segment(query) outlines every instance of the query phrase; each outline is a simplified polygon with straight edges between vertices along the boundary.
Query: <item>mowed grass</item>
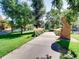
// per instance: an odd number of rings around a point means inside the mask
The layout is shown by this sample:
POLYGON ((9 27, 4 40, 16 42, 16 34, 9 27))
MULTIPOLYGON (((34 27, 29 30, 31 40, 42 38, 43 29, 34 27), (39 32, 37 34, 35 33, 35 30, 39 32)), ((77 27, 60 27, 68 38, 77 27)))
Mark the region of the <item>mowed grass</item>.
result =
POLYGON ((32 32, 26 32, 28 33, 24 33, 23 35, 20 35, 20 33, 12 33, 5 35, 0 35, 0 57, 1 57, 7 54, 15 49, 19 47, 25 43, 31 40, 32 38, 32 32))
POLYGON ((73 38, 79 40, 79 34, 72 33, 71 36, 73 38))
MULTIPOLYGON (((75 43, 71 42, 69 48, 73 50, 77 55, 77 59, 79 59, 79 43, 73 42, 75 43)), ((74 33, 70 35, 72 36, 71 37, 79 41, 79 34, 74 33)))
POLYGON ((74 51, 77 56, 77 59, 79 59, 79 43, 74 42, 70 42, 69 49, 73 51, 74 51))

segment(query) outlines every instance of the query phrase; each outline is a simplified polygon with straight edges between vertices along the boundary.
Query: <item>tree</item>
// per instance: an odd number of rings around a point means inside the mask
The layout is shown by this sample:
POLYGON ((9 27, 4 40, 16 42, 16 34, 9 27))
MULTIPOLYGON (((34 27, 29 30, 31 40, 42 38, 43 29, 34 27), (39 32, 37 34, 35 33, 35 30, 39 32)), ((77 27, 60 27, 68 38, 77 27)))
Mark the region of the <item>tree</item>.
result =
POLYGON ((50 26, 52 25, 50 21, 48 19, 45 24, 45 29, 50 30, 51 30, 52 27, 50 26))
POLYGON ((21 30, 21 34, 22 34, 24 27, 25 29, 26 24, 30 22, 31 18, 31 11, 28 6, 27 3, 24 2, 20 3, 19 4, 19 0, 2 0, 2 7, 4 14, 11 18, 12 19, 11 24, 16 23, 19 28, 20 26, 21 30))
POLYGON ((26 3, 25 2, 21 4, 20 3, 17 7, 17 10, 20 10, 16 19, 17 19, 16 22, 17 26, 21 28, 21 35, 23 31, 23 29, 26 30, 26 25, 31 23, 32 20, 31 11, 26 3))
POLYGON ((13 20, 10 22, 11 26, 11 30, 13 33, 13 26, 14 20, 16 16, 16 12, 15 12, 17 0, 5 0, 7 1, 3 0, 1 2, 2 8, 4 15, 6 15, 9 19, 9 17, 13 20))
POLYGON ((57 28, 61 27, 61 23, 60 16, 62 15, 59 14, 59 10, 55 9, 51 9, 50 14, 50 15, 53 19, 52 18, 53 28, 57 29, 55 28, 57 28))
POLYGON ((32 0, 33 13, 33 14, 35 18, 35 25, 37 28, 40 27, 40 20, 39 19, 41 18, 45 11, 44 8, 43 0, 32 0))
POLYGON ((70 9, 74 10, 75 13, 79 12, 79 0, 67 0, 67 1, 69 5, 69 9, 70 9))
POLYGON ((45 29, 50 30, 51 30, 51 27, 53 30, 54 26, 53 27, 54 24, 53 17, 49 14, 52 12, 48 12, 46 15, 46 18, 45 29), (52 23, 53 23, 53 24, 52 24, 52 23))
POLYGON ((4 21, 2 20, 0 20, 0 31, 4 30, 4 21))
MULTIPOLYGON (((71 11, 69 11, 64 15, 62 15, 61 19, 63 20, 67 20, 67 22, 69 25, 69 27, 71 27, 71 24, 75 18, 76 21, 77 17, 77 13, 79 12, 79 0, 64 0, 68 2, 69 7, 67 8, 71 11)), ((53 0, 52 2, 52 6, 59 10, 59 14, 60 13, 62 8, 63 2, 63 0, 53 0)), ((70 39, 70 31, 71 28, 68 28, 69 30, 67 33, 69 33, 68 37, 69 37, 68 39, 70 39)), ((64 34, 63 35, 67 34, 64 32, 63 32, 64 34)), ((64 29, 65 29, 65 28, 64 27, 64 29)), ((66 37, 65 36, 65 38, 66 38, 66 37)))
POLYGON ((11 32, 13 32, 15 25, 12 19, 11 21, 9 21, 10 26, 11 28, 11 32))

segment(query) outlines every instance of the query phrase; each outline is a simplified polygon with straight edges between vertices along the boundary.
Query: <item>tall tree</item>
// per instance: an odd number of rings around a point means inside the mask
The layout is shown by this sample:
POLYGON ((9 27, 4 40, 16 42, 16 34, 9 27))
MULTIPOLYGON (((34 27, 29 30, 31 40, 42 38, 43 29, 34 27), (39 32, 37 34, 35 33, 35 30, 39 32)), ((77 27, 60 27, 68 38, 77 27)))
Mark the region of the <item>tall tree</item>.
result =
POLYGON ((30 23, 28 22, 31 17, 31 11, 28 6, 27 3, 24 2, 20 3, 18 2, 21 0, 2 0, 2 7, 4 14, 11 18, 12 19, 12 23, 17 23, 17 24, 21 29, 21 35, 23 31, 23 28, 27 25, 25 24, 30 23))
POLYGON ((75 11, 73 12, 79 12, 79 0, 65 0, 68 2, 70 10, 71 9, 75 11))
POLYGON ((50 15, 53 19, 52 18, 53 23, 52 21, 53 27, 53 28, 57 28, 61 27, 61 23, 60 16, 61 16, 59 12, 59 10, 55 9, 51 9, 50 14, 50 15))
POLYGON ((3 0, 1 1, 2 9, 5 16, 6 14, 6 16, 11 18, 13 20, 9 23, 11 23, 11 30, 13 33, 13 29, 14 27, 13 28, 14 23, 13 25, 16 14, 15 10, 16 8, 15 9, 17 1, 18 0, 3 0))
POLYGON ((24 1, 22 4, 18 4, 17 9, 19 12, 18 12, 17 16, 16 21, 17 26, 21 28, 21 35, 23 31, 24 30, 26 29, 26 25, 30 23, 32 21, 31 18, 31 11, 28 6, 24 1), (20 10, 21 11, 19 11, 19 10, 20 10))
POLYGON ((40 27, 40 20, 39 20, 44 13, 45 12, 44 7, 43 0, 32 0, 33 13, 33 14, 35 18, 35 25, 36 27, 40 27))
MULTIPOLYGON (((73 18, 75 19, 77 19, 77 14, 79 12, 79 0, 65 0, 66 2, 68 2, 69 7, 68 8, 70 11, 67 12, 65 15, 62 16, 62 18, 61 18, 62 20, 67 20, 67 23, 69 24, 69 27, 71 27, 71 23, 73 22, 73 18), (74 17, 73 17, 74 16, 74 17), (76 16, 76 17, 75 16, 76 16)), ((52 6, 54 6, 55 8, 58 9, 59 11, 61 11, 63 3, 64 0, 54 0, 52 1, 52 6)), ((69 30, 68 33, 69 33, 68 37, 69 36, 69 39, 70 39, 70 28, 68 28, 69 30)), ((64 34, 63 35, 65 35, 65 33, 63 32, 64 34)), ((64 30, 65 31, 65 29, 64 30)))

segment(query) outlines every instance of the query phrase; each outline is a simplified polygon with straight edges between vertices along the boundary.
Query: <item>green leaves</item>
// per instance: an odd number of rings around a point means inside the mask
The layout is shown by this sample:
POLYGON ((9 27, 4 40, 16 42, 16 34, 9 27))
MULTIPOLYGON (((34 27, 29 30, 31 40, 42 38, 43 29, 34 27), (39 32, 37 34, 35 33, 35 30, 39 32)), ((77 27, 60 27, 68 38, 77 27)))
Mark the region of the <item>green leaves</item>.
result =
MULTIPOLYGON (((30 23, 30 20, 32 17, 31 11, 26 2, 19 3, 20 0, 2 0, 2 8, 5 15, 11 18, 13 23, 16 23, 14 25, 16 25, 20 28, 24 28, 26 25, 30 23)), ((12 23, 11 26, 13 26, 13 25, 12 23)))
POLYGON ((53 0, 52 2, 52 6, 56 7, 59 11, 62 7, 63 3, 63 1, 62 0, 53 0))
POLYGON ((15 14, 14 10, 16 9, 16 2, 18 1, 14 0, 2 0, 1 4, 2 2, 2 7, 4 14, 11 17, 12 18, 16 17, 12 14, 15 14))
POLYGON ((68 4, 69 4, 69 8, 71 8, 71 9, 76 11, 79 12, 79 0, 67 0, 68 4))
POLYGON ((50 12, 51 16, 57 16, 59 12, 58 11, 57 9, 51 9, 51 14, 50 12))
POLYGON ((36 27, 40 27, 39 19, 41 18, 41 17, 45 12, 44 8, 42 7, 44 7, 43 0, 32 0, 33 13, 33 14, 35 18, 35 23, 36 27))
POLYGON ((72 24, 73 21, 74 23, 77 19, 77 15, 73 10, 69 10, 68 12, 67 10, 65 15, 67 18, 67 20, 69 24, 72 24))
POLYGON ((67 11, 65 9, 64 12, 61 12, 62 7, 63 3, 64 0, 53 0, 52 3, 53 9, 55 9, 57 10, 53 11, 55 10, 52 11, 52 16, 56 16, 55 15, 57 16, 59 13, 61 17, 62 16, 66 16, 67 18, 68 23, 71 24, 77 20, 78 15, 77 15, 79 11, 79 0, 65 0, 68 4, 69 5, 67 11), (58 9, 59 12, 57 12, 58 9), (60 14, 60 13, 61 13, 62 14, 60 14))

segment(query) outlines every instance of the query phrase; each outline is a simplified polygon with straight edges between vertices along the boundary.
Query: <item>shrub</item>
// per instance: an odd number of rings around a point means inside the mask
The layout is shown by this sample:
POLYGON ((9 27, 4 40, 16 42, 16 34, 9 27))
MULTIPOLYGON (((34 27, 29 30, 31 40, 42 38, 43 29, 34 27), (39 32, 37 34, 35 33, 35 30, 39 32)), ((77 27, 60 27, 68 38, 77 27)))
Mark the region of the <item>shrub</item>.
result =
POLYGON ((45 29, 43 28, 35 28, 34 31, 34 36, 37 36, 45 32, 45 29))
POLYGON ((60 36, 61 30, 61 28, 57 28, 59 29, 53 29, 56 35, 59 36, 60 36))
POLYGON ((35 27, 31 24, 30 24, 26 26, 26 29, 29 30, 33 30, 34 28, 35 27))

